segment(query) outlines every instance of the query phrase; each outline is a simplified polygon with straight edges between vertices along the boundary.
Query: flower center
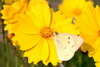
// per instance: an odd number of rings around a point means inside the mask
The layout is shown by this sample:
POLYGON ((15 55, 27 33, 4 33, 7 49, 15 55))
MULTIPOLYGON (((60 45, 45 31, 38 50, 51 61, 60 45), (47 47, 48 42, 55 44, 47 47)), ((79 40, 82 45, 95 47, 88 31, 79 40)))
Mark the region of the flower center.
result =
POLYGON ((100 31, 98 31, 98 36, 100 36, 100 31))
POLYGON ((78 8, 77 8, 73 10, 73 13, 77 16, 81 14, 83 12, 78 8))
POLYGON ((45 38, 50 38, 48 37, 54 36, 54 32, 53 29, 52 29, 49 27, 44 27, 43 29, 42 27, 40 34, 41 32, 41 36, 45 38))

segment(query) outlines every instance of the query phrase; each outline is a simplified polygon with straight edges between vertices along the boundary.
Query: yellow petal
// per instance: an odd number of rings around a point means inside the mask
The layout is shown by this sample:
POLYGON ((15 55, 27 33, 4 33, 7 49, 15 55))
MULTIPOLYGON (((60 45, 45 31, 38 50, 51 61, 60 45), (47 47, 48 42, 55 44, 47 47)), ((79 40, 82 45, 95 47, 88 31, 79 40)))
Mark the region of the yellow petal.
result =
POLYGON ((4 7, 2 11, 1 9, 2 17, 0 18, 7 19, 9 17, 7 13, 8 9, 9 11, 10 5, 5 5, 2 7, 4 7))
POLYGON ((2 18, 5 19, 9 19, 13 17, 14 15, 14 14, 18 13, 18 10, 19 12, 22 7, 21 3, 20 2, 17 2, 13 3, 11 6, 7 5, 2 6, 5 8, 0 12, 3 14, 2 18))
POLYGON ((28 61, 29 63, 34 62, 34 64, 36 64, 40 61, 43 60, 41 61, 46 61, 48 59, 49 55, 49 49, 48 44, 46 40, 47 39, 42 38, 41 39, 38 44, 29 50, 25 51, 24 55, 26 58, 27 56, 29 60, 28 61))
MULTIPOLYGON (((49 26, 50 24, 51 16, 50 9, 48 4, 45 0, 43 1, 39 2, 41 1, 37 2, 35 3, 37 4, 32 3, 34 4, 29 4, 29 10, 33 12, 32 13, 35 17, 37 20, 37 22, 34 22, 37 26, 41 28, 41 27, 45 26, 49 26), (43 2, 43 3, 42 4, 42 2, 43 2)), ((33 16, 31 14, 28 15, 33 16)), ((35 1, 34 0, 34 2, 35 2, 35 1)), ((30 1, 30 3, 31 3, 31 2, 30 1)))
POLYGON ((10 4, 16 1, 20 1, 18 0, 4 0, 5 5, 6 4, 10 4))
POLYGON ((97 25, 100 31, 100 7, 97 5, 95 9, 96 13, 96 17, 98 22, 97 25))
POLYGON ((100 55, 99 51, 100 53, 100 47, 99 49, 100 45, 100 37, 98 37, 98 38, 95 42, 92 47, 96 50, 93 50, 95 51, 89 52, 89 56, 94 58, 94 61, 98 62, 99 60, 100 62, 100 57, 99 59, 100 55))
POLYGON ((4 29, 4 30, 8 30, 8 34, 14 33, 17 29, 19 25, 19 23, 18 22, 11 24, 7 24, 4 29))
POLYGON ((79 19, 82 20, 74 23, 79 26, 80 30, 82 31, 87 30, 85 31, 89 30, 93 32, 94 30, 94 32, 98 30, 96 26, 96 28, 93 26, 92 25, 90 21, 88 21, 90 20, 86 18, 88 17, 83 17, 86 19, 79 19))
MULTIPOLYGON (((44 22, 39 20, 38 18, 40 17, 33 14, 35 13, 31 12, 33 11, 27 10, 26 15, 31 19, 35 26, 36 24, 37 28, 41 29, 42 28, 41 24, 41 22, 43 26, 44 22)), ((42 15, 42 17, 43 17, 43 16, 42 15)))
POLYGON ((88 34, 90 33, 86 34, 82 34, 79 36, 82 36, 85 42, 92 46, 93 44, 94 42, 95 44, 95 40, 96 41, 98 37, 93 34, 88 34))
POLYGON ((15 39, 16 39, 15 43, 17 43, 20 47, 21 50, 25 50, 29 49, 33 47, 40 41, 41 37, 39 34, 33 35, 35 34, 26 34, 22 32, 19 30, 15 32, 15 39))
POLYGON ((43 7, 44 14, 44 18, 45 22, 44 20, 45 24, 44 22, 45 26, 49 27, 47 26, 49 26, 52 19, 51 18, 51 11, 48 5, 49 4, 44 4, 43 7))
POLYGON ((59 6, 59 8, 62 12, 63 13, 67 16, 65 17, 75 17, 80 16, 83 12, 86 7, 87 9, 87 3, 90 3, 90 1, 82 0, 63 0, 62 4, 59 6), (70 7, 69 8, 69 6, 70 6, 70 7))
POLYGON ((30 7, 30 12, 31 10, 33 15, 34 15, 37 20, 37 22, 34 22, 38 28, 43 28, 44 26, 44 15, 42 14, 44 14, 43 10, 42 6, 43 7, 40 3, 36 3, 38 4, 32 5, 30 7))
POLYGON ((84 27, 85 25, 85 27, 95 31, 98 31, 98 23, 96 17, 95 10, 93 6, 94 5, 88 5, 87 9, 83 12, 81 16, 78 17, 79 22, 77 23, 75 24, 77 24, 81 27, 84 27))
POLYGON ((20 23, 19 29, 23 32, 27 34, 36 34, 40 33, 40 32, 39 28, 35 26, 34 22, 32 22, 30 18, 26 15, 25 14, 21 14, 20 17, 19 23, 20 23))
POLYGON ((28 61, 29 63, 34 62, 34 64, 36 64, 40 61, 41 61, 42 50, 43 48, 42 47, 44 39, 42 39, 36 44, 37 45, 32 48, 24 52, 24 57, 28 57, 28 61))
POLYGON ((96 51, 99 46, 99 45, 97 41, 98 41, 98 37, 97 37, 94 35, 87 33, 89 34, 85 34, 81 36, 83 37, 85 43, 83 44, 81 48, 84 50, 82 51, 88 51, 88 55, 91 57, 92 55, 92 53, 93 55, 95 51, 96 51))
POLYGON ((79 27, 74 24, 72 24, 72 20, 73 19, 70 18, 66 19, 64 22, 63 20, 64 25, 61 26, 61 28, 62 32, 59 33, 68 33, 78 35, 80 32, 76 29, 79 27))
POLYGON ((89 5, 86 10, 85 13, 85 17, 86 15, 85 19, 89 19, 87 20, 89 24, 93 27, 93 28, 98 30, 98 23, 96 17, 95 10, 93 6, 91 5, 89 5), (90 21, 88 21, 88 20, 89 20, 90 21), (90 22, 91 23, 89 23, 89 22, 90 22))
POLYGON ((59 61, 60 64, 61 62, 58 58, 55 45, 54 42, 54 40, 52 39, 48 39, 48 42, 50 50, 50 54, 48 60, 44 62, 44 64, 48 64, 50 61, 55 67, 59 61))
POLYGON ((98 63, 95 63, 96 67, 100 67, 100 62, 96 62, 98 63))
POLYGON ((42 50, 42 54, 41 58, 43 62, 47 60, 49 56, 50 52, 49 54, 49 45, 46 39, 42 38, 43 39, 42 50))

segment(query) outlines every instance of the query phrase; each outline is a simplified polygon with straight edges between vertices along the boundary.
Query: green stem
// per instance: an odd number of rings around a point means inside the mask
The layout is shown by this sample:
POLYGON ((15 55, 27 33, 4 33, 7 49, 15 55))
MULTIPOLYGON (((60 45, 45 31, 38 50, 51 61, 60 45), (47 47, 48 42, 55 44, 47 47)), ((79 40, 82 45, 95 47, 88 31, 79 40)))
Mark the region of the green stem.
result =
MULTIPOLYGON (((9 48, 8 43, 9 42, 5 41, 5 37, 4 24, 3 20, 1 18, 0 16, 0 18, 2 22, 2 29, 3 41, 2 51, 4 56, 1 58, 3 58, 2 62, 3 60, 3 66, 5 67, 9 67, 9 48)), ((1 9, 3 9, 4 1, 4 0, 1 1, 1 0, 0 1, 2 2, 1 5, 1 9)))
POLYGON ((9 67, 9 62, 10 64, 9 59, 9 49, 8 42, 6 42, 5 45, 5 50, 6 54, 5 58, 6 62, 5 60, 6 64, 6 67, 9 67))
POLYGON ((5 67, 5 55, 4 46, 6 45, 3 44, 1 45, 2 49, 2 57, 1 55, 2 59, 2 66, 5 67))
POLYGON ((18 67, 18 59, 15 55, 15 67, 18 67))
MULTIPOLYGON (((1 48, 2 46, 2 57, 3 67, 6 67, 5 60, 6 60, 5 55, 5 38, 4 25, 3 21, 0 16, 1 21, 0 19, 1 23, 2 22, 1 28, 2 26, 2 32, 3 38, 3 42, 1 48)), ((1 5, 1 9, 3 9, 3 0, 2 1, 1 5)), ((1 17, 1 13, 0 15, 1 17)), ((1 0, 0 0, 0 1, 1 1, 1 0)))
POLYGON ((22 67, 27 67, 29 66, 25 63, 24 59, 20 53, 18 48, 12 45, 12 44, 11 40, 7 37, 6 36, 7 41, 8 39, 9 45, 13 50, 15 54, 18 58, 20 61, 20 63, 24 66, 22 67))
POLYGON ((22 63, 21 65, 20 63, 20 67, 23 67, 22 63))

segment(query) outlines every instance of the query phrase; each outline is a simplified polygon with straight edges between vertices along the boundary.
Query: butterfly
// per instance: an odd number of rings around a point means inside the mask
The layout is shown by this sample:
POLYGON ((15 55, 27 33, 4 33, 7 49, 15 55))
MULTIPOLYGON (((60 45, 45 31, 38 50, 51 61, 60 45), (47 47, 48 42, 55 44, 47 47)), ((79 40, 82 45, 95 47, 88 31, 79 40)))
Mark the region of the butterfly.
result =
POLYGON ((59 60, 63 61, 67 61, 71 59, 74 55, 75 53, 79 48, 82 44, 83 43, 83 39, 79 36, 67 33, 63 33, 56 35, 54 38, 54 43, 55 43, 58 56, 59 60))

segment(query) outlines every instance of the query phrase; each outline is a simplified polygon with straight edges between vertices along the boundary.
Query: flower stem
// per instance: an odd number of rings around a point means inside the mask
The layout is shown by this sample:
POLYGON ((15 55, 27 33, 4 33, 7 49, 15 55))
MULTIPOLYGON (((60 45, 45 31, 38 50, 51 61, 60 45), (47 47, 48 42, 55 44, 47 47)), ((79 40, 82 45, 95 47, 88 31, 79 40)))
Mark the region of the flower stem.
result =
POLYGON ((5 61, 6 59, 5 63, 6 61, 6 67, 9 67, 9 49, 8 42, 6 42, 5 45, 5 54, 6 52, 5 61))
MULTIPOLYGON (((4 40, 5 36, 4 27, 3 20, 1 18, 1 13, 0 15, 0 22, 2 23, 1 27, 2 29, 1 33, 2 31, 2 39, 3 39, 1 47, 2 49, 2 61, 3 67, 6 67, 5 60, 5 38, 4 40)), ((2 4, 3 0, 2 1, 0 0, 1 1, 0 5, 1 3, 0 7, 0 11, 3 7, 3 2, 2 4)))
POLYGON ((5 57, 4 46, 6 46, 2 43, 1 47, 2 49, 2 66, 5 67, 5 57))
POLYGON ((9 48, 8 43, 5 39, 5 34, 6 34, 4 30, 4 24, 2 19, 2 29, 3 41, 3 47, 4 59, 3 61, 5 62, 2 62, 6 64, 4 65, 5 67, 9 67, 9 48))
POLYGON ((15 67, 18 67, 18 59, 15 55, 15 67))
POLYGON ((9 45, 13 50, 15 54, 20 61, 20 63, 24 66, 22 67, 27 67, 29 66, 25 63, 24 59, 19 50, 17 47, 13 46, 11 41, 6 35, 6 38, 9 43, 9 45))

